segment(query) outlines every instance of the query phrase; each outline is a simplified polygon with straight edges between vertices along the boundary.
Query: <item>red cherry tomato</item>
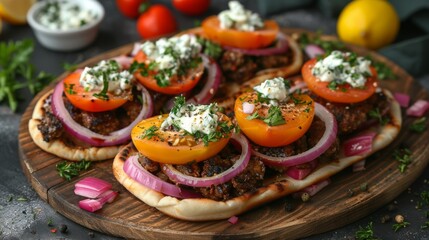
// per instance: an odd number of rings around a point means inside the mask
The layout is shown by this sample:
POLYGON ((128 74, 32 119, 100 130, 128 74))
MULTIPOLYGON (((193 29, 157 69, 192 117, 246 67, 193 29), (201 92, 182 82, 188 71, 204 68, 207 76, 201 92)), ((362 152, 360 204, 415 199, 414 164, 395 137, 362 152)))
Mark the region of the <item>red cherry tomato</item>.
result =
POLYGON ((193 16, 197 16, 202 14, 207 11, 210 5, 210 0, 173 0, 173 6, 179 11, 187 15, 193 16))
POLYGON ((137 18, 139 15, 140 14, 139 10, 141 6, 147 0, 116 0, 116 2, 117 6, 121 13, 127 17, 132 18, 137 18))
POLYGON ((156 4, 149 7, 147 11, 143 12, 140 16, 137 21, 137 29, 141 37, 146 39, 150 38, 154 38, 169 34, 177 31, 177 24, 175 19, 173 15, 169 9, 165 6, 160 4, 156 4))

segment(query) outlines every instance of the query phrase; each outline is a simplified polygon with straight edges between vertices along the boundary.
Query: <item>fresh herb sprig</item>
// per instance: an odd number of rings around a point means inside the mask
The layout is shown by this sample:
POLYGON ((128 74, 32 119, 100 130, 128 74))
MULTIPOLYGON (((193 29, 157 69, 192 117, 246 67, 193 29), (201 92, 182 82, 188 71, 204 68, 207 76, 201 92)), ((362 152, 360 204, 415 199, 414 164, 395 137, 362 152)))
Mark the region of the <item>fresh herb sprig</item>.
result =
POLYGON ((355 232, 355 239, 358 240, 375 240, 379 238, 374 237, 373 224, 373 222, 371 222, 365 227, 363 227, 359 226, 359 230, 355 232))
POLYGON ((405 171, 410 163, 411 163, 411 150, 407 148, 399 148, 401 149, 396 149, 393 153, 393 158, 399 162, 398 170, 399 169, 401 173, 405 172, 405 171))
POLYGON ((382 125, 386 125, 390 120, 387 116, 383 116, 380 111, 379 108, 375 108, 375 109, 369 111, 368 113, 369 117, 376 119, 382 125))
POLYGON ((220 45, 213 42, 209 40, 200 37, 196 40, 199 42, 203 49, 203 53, 214 59, 218 59, 221 55, 222 53, 222 49, 220 45))
POLYGON ((155 126, 152 126, 150 127, 144 131, 143 136, 142 134, 141 138, 144 139, 146 138, 150 140, 153 137, 157 136, 156 131, 158 131, 159 128, 155 126))
POLYGON ((412 132, 421 133, 425 131, 426 129, 427 121, 426 117, 421 117, 414 121, 409 127, 409 128, 412 132))
POLYGON ((397 78, 396 76, 391 69, 386 64, 375 60, 370 56, 366 56, 366 58, 371 61, 372 65, 375 69, 377 73, 377 79, 383 80, 387 80, 391 79, 393 80, 397 78))
POLYGON ((280 107, 276 106, 270 106, 270 108, 268 110, 268 115, 266 116, 262 116, 256 111, 251 115, 250 115, 246 118, 249 120, 258 119, 264 121, 267 125, 272 126, 276 126, 281 125, 286 123, 286 120, 283 118, 282 113, 280 107))
POLYGON ((402 222, 393 224, 392 227, 392 229, 396 232, 401 229, 404 228, 405 228, 410 225, 410 223, 406 221, 404 221, 402 222))
POLYGON ((321 39, 321 32, 319 32, 314 36, 310 37, 307 33, 303 33, 299 36, 298 41, 298 42, 303 50, 308 44, 314 44, 319 46, 323 49, 325 50, 326 54, 328 54, 329 55, 331 51, 338 50, 345 50, 345 46, 342 42, 334 40, 325 40, 321 39))
POLYGON ((30 62, 31 55, 34 49, 33 42, 30 40, 25 40, 19 41, 0 42, 0 102, 7 101, 9 106, 12 111, 16 111, 18 104, 18 90, 28 88, 33 95, 41 90, 54 79, 54 77, 44 72, 39 72, 36 76, 36 69, 30 62))
POLYGON ((80 171, 86 170, 90 167, 91 163, 90 161, 87 161, 83 159, 81 161, 77 162, 70 162, 64 161, 56 165, 56 168, 60 177, 64 178, 69 181, 70 181, 72 177, 77 176, 79 175, 80 171))

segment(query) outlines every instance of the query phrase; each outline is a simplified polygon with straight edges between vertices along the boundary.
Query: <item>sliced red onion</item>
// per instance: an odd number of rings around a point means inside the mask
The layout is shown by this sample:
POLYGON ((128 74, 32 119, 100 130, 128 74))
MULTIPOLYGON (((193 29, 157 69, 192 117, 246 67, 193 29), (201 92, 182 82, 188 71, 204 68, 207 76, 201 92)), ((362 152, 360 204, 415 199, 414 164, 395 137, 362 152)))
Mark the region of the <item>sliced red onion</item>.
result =
POLYGON ((401 107, 408 107, 410 102, 410 96, 406 94, 400 93, 394 93, 394 97, 398 102, 401 107))
POLYGON ((312 148, 306 151, 293 156, 283 157, 277 157, 269 156, 254 150, 252 152, 255 156, 259 157, 268 165, 274 166, 287 167, 301 164, 309 162, 315 159, 325 152, 332 144, 336 140, 337 130, 337 123, 333 115, 323 106, 315 102, 315 115, 319 117, 325 124, 325 129, 324 133, 318 143, 312 148))
POLYGON ((228 222, 232 224, 236 224, 238 221, 238 217, 237 216, 233 216, 229 218, 228 221, 228 222))
POLYGON ((255 108, 255 105, 251 103, 245 101, 244 103, 243 101, 242 107, 243 109, 243 113, 248 114, 252 114, 255 108))
POLYGON ((121 67, 123 69, 129 69, 134 60, 133 58, 125 55, 122 55, 115 57, 110 60, 115 60, 121 67))
POLYGON ((217 91, 221 82, 222 73, 219 66, 216 61, 203 54, 201 54, 202 59, 205 67, 208 72, 207 73, 207 78, 204 80, 206 81, 201 91, 192 97, 187 100, 187 103, 200 104, 208 104, 213 97, 217 91))
POLYGON ((325 53, 324 48, 323 50, 320 46, 313 44, 309 44, 304 48, 305 52, 310 59, 314 58, 325 53))
POLYGON ((344 154, 346 157, 358 155, 362 155, 368 153, 372 151, 372 146, 373 140, 376 134, 375 132, 370 132, 368 133, 364 133, 344 141, 343 145, 344 147, 344 154))
POLYGON ((307 87, 307 84, 303 81, 298 81, 300 82, 296 82, 296 84, 291 87, 288 92, 291 93, 293 93, 298 90, 301 90, 307 87))
POLYGON ((66 108, 62 96, 63 96, 64 86, 63 81, 60 81, 55 88, 52 97, 52 109, 55 116, 59 118, 67 132, 73 136, 93 146, 99 147, 117 145, 122 144, 130 140, 131 130, 138 122, 151 116, 153 112, 153 104, 152 99, 148 91, 143 86, 139 85, 138 86, 141 90, 143 102, 142 108, 136 119, 128 126, 119 130, 113 132, 108 135, 104 135, 96 133, 81 125, 73 120, 66 108))
POLYGON ((417 100, 412 106, 408 108, 406 112, 408 114, 406 115, 417 117, 422 117, 426 112, 429 108, 429 102, 425 100, 417 100))
POLYGON ((102 208, 106 202, 110 202, 109 203, 113 202, 116 197, 117 197, 118 193, 114 191, 110 190, 109 190, 105 192, 102 197, 95 199, 86 199, 79 201, 79 206, 80 208, 90 212, 94 212, 102 208))
POLYGON ((317 160, 314 160, 307 163, 305 164, 309 165, 304 167, 302 165, 292 166, 287 169, 285 173, 288 176, 297 180, 301 180, 307 177, 313 170, 317 165, 317 160))
POLYGON ((224 49, 234 51, 240 52, 246 55, 257 56, 263 56, 272 55, 286 53, 289 47, 287 40, 284 34, 282 33, 278 33, 276 40, 276 44, 272 47, 265 48, 261 49, 244 49, 227 46, 223 46, 224 49))
POLYGON ((353 165, 353 172, 357 172, 365 170, 365 166, 366 160, 364 159, 354 164, 353 165))
POLYGON ((93 177, 87 177, 75 183, 75 188, 74 193, 77 195, 89 198, 96 198, 108 190, 112 188, 111 184, 103 180, 93 177))
POLYGON ((325 187, 329 185, 331 181, 329 180, 331 179, 326 179, 319 182, 309 186, 300 191, 293 194, 293 197, 296 198, 301 198, 301 197, 303 193, 307 193, 311 196, 313 196, 325 187))
POLYGON ((133 48, 130 54, 132 56, 138 55, 137 54, 141 49, 141 44, 137 42, 135 42, 133 46, 133 48))
POLYGON ((233 134, 231 138, 233 140, 241 146, 241 154, 238 160, 230 168, 223 172, 214 176, 210 177, 194 177, 186 175, 177 170, 175 167, 169 164, 163 164, 162 167, 164 173, 174 182, 189 186, 196 187, 207 187, 224 183, 230 180, 242 172, 246 168, 250 158, 251 153, 251 149, 248 140, 241 134, 233 134))
POLYGON ((162 180, 145 169, 141 165, 138 160, 138 156, 130 156, 126 161, 123 168, 124 172, 130 177, 141 184, 151 189, 162 193, 171 196, 179 198, 197 198, 202 196, 194 192, 183 189, 173 184, 168 183, 162 180))

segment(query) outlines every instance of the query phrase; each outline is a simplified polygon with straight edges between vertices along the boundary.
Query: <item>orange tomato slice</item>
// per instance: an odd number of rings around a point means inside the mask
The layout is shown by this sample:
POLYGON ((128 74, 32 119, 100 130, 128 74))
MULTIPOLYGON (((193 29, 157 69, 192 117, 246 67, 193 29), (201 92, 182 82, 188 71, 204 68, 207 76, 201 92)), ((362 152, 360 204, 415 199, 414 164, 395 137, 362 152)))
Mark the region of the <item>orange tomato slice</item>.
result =
MULTIPOLYGON (((215 142, 210 142, 205 146, 203 142, 197 143, 193 137, 188 135, 181 137, 183 138, 178 137, 179 133, 170 131, 155 130, 153 137, 144 137, 147 130, 154 126, 158 130, 162 123, 167 117, 168 117, 168 114, 162 115, 143 120, 132 129, 131 136, 133 143, 140 153, 152 160, 160 163, 173 164, 186 164, 194 161, 197 162, 205 160, 215 155, 221 151, 229 141, 230 137, 222 138, 215 142)), ((222 116, 230 123, 230 119, 225 115, 222 116)))
POLYGON ((80 85, 79 81, 82 71, 83 70, 77 70, 66 77, 63 81, 65 94, 69 101, 76 107, 82 110, 90 112, 102 112, 112 110, 117 108, 121 106, 127 102, 129 98, 129 93, 125 93, 125 91, 123 95, 114 95, 107 92, 108 99, 104 99, 93 96, 101 91, 85 91, 84 87, 80 85))
MULTIPOLYGON (((194 88, 201 78, 203 74, 204 70, 204 64, 201 62, 197 67, 188 69, 186 75, 181 76, 175 75, 170 78, 170 84, 167 86, 159 86, 156 79, 153 77, 157 74, 154 71, 150 72, 148 76, 143 76, 138 71, 135 75, 138 81, 146 87, 152 90, 157 92, 171 95, 175 95, 189 91, 194 88)), ((145 54, 140 50, 135 57, 134 60, 140 63, 147 63, 147 58, 145 54)))
POLYGON ((235 102, 234 111, 237 122, 241 130, 250 140, 259 145, 269 147, 276 147, 288 145, 303 136, 309 128, 314 117, 314 102, 308 95, 302 94, 293 94, 294 98, 303 102, 296 104, 291 98, 285 103, 281 103, 280 107, 282 116, 285 121, 285 124, 274 126, 270 126, 260 119, 255 119, 249 120, 248 116, 252 115, 243 112, 243 103, 248 102, 255 105, 255 111, 258 111, 259 115, 265 116, 268 107, 261 107, 261 103, 256 102, 257 96, 256 92, 247 92, 238 97, 235 102))
POLYGON ((245 49, 252 49, 263 48, 268 46, 272 44, 276 38, 279 31, 279 26, 275 21, 269 20, 264 21, 264 28, 260 30, 252 31, 243 31, 232 29, 224 29, 220 28, 220 22, 217 16, 212 16, 205 19, 202 23, 202 28, 205 36, 211 40, 218 43, 218 44, 223 45, 245 49))
POLYGON ((377 87, 377 81, 376 83, 377 74, 374 68, 371 67, 372 76, 367 78, 366 85, 362 88, 354 88, 347 84, 338 85, 338 88, 334 90, 328 87, 329 82, 322 82, 316 77, 312 74, 312 70, 317 61, 316 59, 311 59, 304 64, 302 68, 302 75, 304 80, 307 84, 308 88, 313 92, 319 96, 332 102, 345 103, 354 103, 363 101, 369 98, 375 91, 377 87))

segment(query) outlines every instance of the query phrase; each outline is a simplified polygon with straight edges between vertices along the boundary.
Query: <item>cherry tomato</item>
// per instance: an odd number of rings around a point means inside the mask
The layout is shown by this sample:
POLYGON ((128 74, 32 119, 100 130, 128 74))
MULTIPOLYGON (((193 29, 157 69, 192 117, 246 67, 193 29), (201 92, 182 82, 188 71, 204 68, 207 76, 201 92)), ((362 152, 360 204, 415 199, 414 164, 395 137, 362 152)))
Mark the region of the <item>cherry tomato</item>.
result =
POLYGON ((147 11, 143 12, 140 16, 137 21, 137 29, 141 37, 146 39, 150 38, 154 38, 169 34, 175 32, 177 29, 177 24, 175 19, 173 15, 169 9, 165 6, 160 4, 156 4, 150 6, 147 11))
POLYGON ((220 28, 220 22, 217 16, 211 16, 204 20, 202 23, 203 32, 207 38, 222 45, 246 49, 254 49, 266 47, 273 43, 279 31, 279 27, 275 21, 269 20, 264 21, 264 28, 260 30, 252 31, 243 31, 232 29, 224 29, 220 28))
POLYGON ((140 12, 139 13, 141 5, 147 1, 145 0, 116 0, 116 3, 118 8, 122 14, 129 18, 136 18, 139 16, 140 12))
POLYGON ((302 75, 304 80, 307 84, 308 88, 313 92, 319 96, 332 102, 345 103, 354 103, 363 101, 369 98, 375 92, 377 85, 376 79, 377 77, 377 73, 373 67, 370 68, 372 73, 372 77, 368 77, 364 88, 354 88, 347 84, 338 85, 338 89, 333 90, 328 87, 329 82, 322 82, 316 77, 312 74, 312 70, 317 61, 316 59, 311 59, 304 64, 302 68, 302 75))
MULTIPOLYGON (((197 144, 193 137, 189 135, 184 136, 180 138, 177 132, 159 130, 162 123, 169 115, 165 114, 160 116, 156 116, 142 121, 133 128, 131 132, 131 137, 134 144, 140 153, 152 160, 157 162, 171 164, 186 164, 194 161, 198 162, 209 158, 215 155, 222 150, 229 141, 230 137, 222 138, 218 141, 214 142, 209 142, 207 146, 202 142, 197 144), (152 137, 144 137, 147 130, 153 126, 157 128, 152 137), (174 144, 177 138, 177 145, 174 144)), ((229 118, 225 115, 219 113, 226 122, 231 123, 229 118)))
POLYGON ((193 16, 197 16, 202 14, 207 11, 210 5, 210 0, 173 0, 173 6, 178 10, 183 13, 187 15, 193 16))
MULTIPOLYGON (((135 75, 138 81, 146 87, 154 91, 166 94, 175 95, 186 92, 194 88, 201 78, 203 74, 204 70, 204 66, 202 62, 196 67, 189 69, 186 75, 180 76, 175 75, 170 78, 170 85, 163 87, 158 85, 157 81, 154 77, 156 74, 156 72, 150 72, 148 76, 142 76, 139 72, 135 75)), ((145 54, 140 50, 135 57, 134 60, 140 63, 147 63, 145 54)))
POLYGON ((302 94, 294 94, 295 101, 296 100, 302 101, 302 103, 295 104, 293 100, 289 99, 287 103, 280 103, 281 114, 286 123, 274 126, 270 126, 260 119, 253 119, 249 120, 248 118, 251 114, 243 113, 243 103, 247 102, 255 105, 255 111, 257 111, 260 116, 267 116, 268 106, 256 101, 258 96, 255 91, 244 93, 236 99, 234 109, 235 116, 238 124, 241 130, 250 140, 259 145, 269 147, 276 147, 288 145, 303 136, 309 128, 314 117, 314 102, 308 95, 302 94))
POLYGON ((120 95, 118 96, 107 93, 109 99, 105 100, 92 96, 101 91, 90 91, 88 92, 83 89, 85 88, 81 86, 79 82, 80 76, 82 71, 77 70, 69 75, 63 80, 65 92, 65 94, 69 101, 76 107, 82 110, 90 112, 100 112, 112 110, 117 108, 121 106, 128 101, 128 95, 120 95))

